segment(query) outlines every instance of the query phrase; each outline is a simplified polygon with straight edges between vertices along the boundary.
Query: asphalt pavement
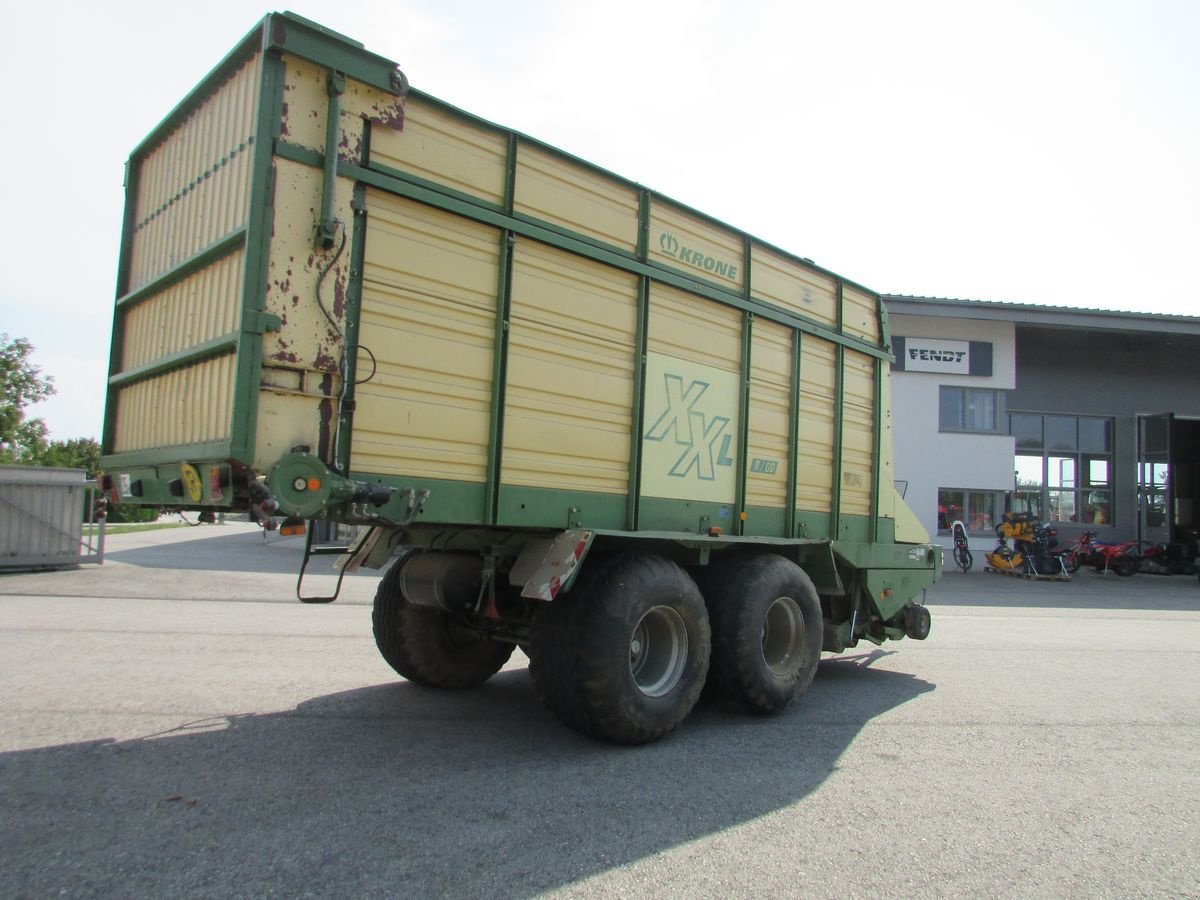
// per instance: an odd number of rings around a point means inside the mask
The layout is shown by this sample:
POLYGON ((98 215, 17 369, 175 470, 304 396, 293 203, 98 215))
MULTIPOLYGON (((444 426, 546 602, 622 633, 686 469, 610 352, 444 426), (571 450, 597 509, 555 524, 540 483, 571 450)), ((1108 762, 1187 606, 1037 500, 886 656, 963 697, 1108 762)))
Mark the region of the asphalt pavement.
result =
MULTIPOLYGON (((348 576, 338 603, 306 606, 293 600, 303 541, 230 525, 111 536, 104 566, 0 576, 0 896, 597 897, 888 897, 1200 897, 1200 588, 1195 577, 1078 575, 1068 583, 1035 583, 991 574, 948 572, 928 594, 934 628, 928 642, 902 641, 826 657, 807 696, 779 717, 753 719, 702 706, 668 739, 639 749, 601 745, 560 726, 537 702, 521 653, 481 690, 432 692, 399 680, 377 654, 369 629, 375 573, 348 576)), ((317 574, 313 590, 330 588, 333 576, 317 574)))

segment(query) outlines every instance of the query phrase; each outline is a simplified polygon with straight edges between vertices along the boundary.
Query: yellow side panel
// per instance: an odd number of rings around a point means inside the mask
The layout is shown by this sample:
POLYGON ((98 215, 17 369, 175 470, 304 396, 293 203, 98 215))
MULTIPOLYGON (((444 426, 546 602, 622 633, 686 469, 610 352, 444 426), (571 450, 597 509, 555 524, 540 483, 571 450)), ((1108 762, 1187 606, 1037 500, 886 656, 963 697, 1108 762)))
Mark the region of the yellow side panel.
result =
POLYGON ((137 189, 127 291, 136 290, 246 223, 260 75, 260 56, 254 56, 143 159, 137 169, 137 189))
POLYGON ((631 252, 636 251, 638 228, 638 196, 635 190, 578 163, 523 143, 519 146, 515 194, 515 211, 631 252))
POLYGON ((290 54, 284 54, 283 59, 285 64, 284 77, 284 103, 282 111, 281 137, 288 142, 320 153, 324 152, 328 103, 328 70, 290 54))
POLYGON ((514 249, 502 480, 507 485, 546 487, 624 495, 628 490, 637 316, 637 280, 634 275, 525 239, 514 249))
POLYGON ((741 369, 743 315, 740 311, 686 292, 654 282, 650 290, 650 319, 648 335, 648 349, 653 352, 739 374, 741 369))
POLYGON ((763 247, 753 246, 752 254, 751 292, 755 297, 828 325, 837 325, 837 300, 835 279, 829 276, 763 247))
POLYGON ((116 430, 112 452, 116 453, 226 440, 230 438, 236 356, 229 354, 122 387, 117 393, 116 430))
POLYGON ((867 516, 871 511, 871 494, 874 478, 872 463, 874 448, 874 401, 875 395, 874 358, 847 349, 844 354, 842 456, 841 512, 845 514, 867 516))
POLYGON ((136 305, 124 315, 122 341, 121 371, 127 371, 236 331, 239 327, 240 298, 244 276, 244 252, 240 250, 200 270, 136 305))
POLYGON ((836 385, 836 357, 835 344, 806 334, 802 341, 802 353, 798 433, 797 487, 796 504, 798 509, 816 512, 831 512, 836 385))
POLYGON ((378 129, 372 132, 371 163, 388 166, 498 205, 503 204, 507 161, 507 138, 504 133, 482 127, 411 95, 406 104, 404 130, 378 129))
POLYGON ((789 411, 792 374, 792 329, 760 318, 754 321, 752 337, 746 501, 749 506, 783 508, 787 506, 788 449, 791 428, 789 411))
POLYGON ((677 269, 692 277, 706 278, 728 289, 740 289, 744 283, 744 239, 736 233, 717 226, 704 219, 662 202, 654 205, 651 210, 649 244, 649 257, 651 261, 677 269))
POLYGON ((879 330, 879 297, 850 285, 845 285, 843 291, 843 326, 846 333, 863 338, 872 343, 878 343, 880 335, 879 330))
POLYGON ((737 443, 741 418, 741 365, 743 313, 694 295, 655 283, 651 285, 642 451, 641 490, 642 496, 731 504, 736 497, 737 443))
MULTIPOLYGON (((376 374, 358 387, 353 452, 355 469, 374 473, 480 482, 486 481, 500 239, 499 231, 380 192, 369 191, 367 201, 368 218, 360 342, 374 354, 376 374)), ((373 362, 365 352, 358 359, 360 380, 370 374, 373 362)))

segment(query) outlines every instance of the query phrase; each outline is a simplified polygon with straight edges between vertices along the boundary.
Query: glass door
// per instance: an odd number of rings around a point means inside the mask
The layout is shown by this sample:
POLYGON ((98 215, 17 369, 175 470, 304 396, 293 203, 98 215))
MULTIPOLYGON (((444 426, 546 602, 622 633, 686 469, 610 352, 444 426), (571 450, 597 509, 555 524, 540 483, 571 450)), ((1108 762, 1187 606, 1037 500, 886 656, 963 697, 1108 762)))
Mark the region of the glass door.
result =
POLYGON ((1172 496, 1174 487, 1171 475, 1171 436, 1174 416, 1170 413, 1138 416, 1138 539, 1154 543, 1165 543, 1171 541, 1173 501, 1172 496))

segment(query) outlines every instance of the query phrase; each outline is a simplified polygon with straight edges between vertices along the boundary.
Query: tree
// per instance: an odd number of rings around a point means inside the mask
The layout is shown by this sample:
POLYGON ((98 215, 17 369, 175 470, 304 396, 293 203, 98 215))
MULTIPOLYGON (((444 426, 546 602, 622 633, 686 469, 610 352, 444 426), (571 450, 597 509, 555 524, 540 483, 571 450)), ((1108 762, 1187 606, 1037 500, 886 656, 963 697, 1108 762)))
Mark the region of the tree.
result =
POLYGON ((29 360, 34 348, 26 338, 10 339, 7 333, 0 333, 0 462, 28 462, 46 449, 47 428, 40 418, 25 420, 25 408, 55 393, 52 377, 41 375, 41 369, 29 360))

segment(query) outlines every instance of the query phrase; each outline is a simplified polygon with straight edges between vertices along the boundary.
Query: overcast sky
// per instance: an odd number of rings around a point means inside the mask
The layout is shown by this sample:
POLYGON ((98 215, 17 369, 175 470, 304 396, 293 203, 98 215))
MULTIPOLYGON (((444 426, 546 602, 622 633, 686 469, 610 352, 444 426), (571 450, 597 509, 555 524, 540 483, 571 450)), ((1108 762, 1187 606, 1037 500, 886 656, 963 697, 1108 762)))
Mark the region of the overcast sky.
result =
MULTIPOLYGON (((1195 270, 1200 246, 1200 4, 1191 0, 943 2, 871 0, 738 2, 394 0, 332 4, 290 0, 288 8, 360 41, 402 65, 414 86, 504 126, 515 128, 650 187, 881 292, 1200 316, 1195 270)), ((36 361, 58 383, 59 395, 35 408, 56 438, 99 437, 123 203, 123 165, 130 151, 269 9, 231 0, 122 2, 13 4, 5 13, 0 45, 7 124, 0 163, 8 201, 0 222, 6 264, 0 286, 0 332, 31 339, 36 361)))

